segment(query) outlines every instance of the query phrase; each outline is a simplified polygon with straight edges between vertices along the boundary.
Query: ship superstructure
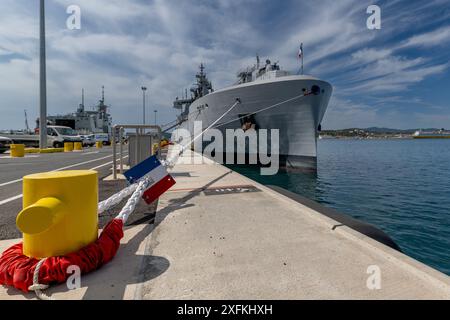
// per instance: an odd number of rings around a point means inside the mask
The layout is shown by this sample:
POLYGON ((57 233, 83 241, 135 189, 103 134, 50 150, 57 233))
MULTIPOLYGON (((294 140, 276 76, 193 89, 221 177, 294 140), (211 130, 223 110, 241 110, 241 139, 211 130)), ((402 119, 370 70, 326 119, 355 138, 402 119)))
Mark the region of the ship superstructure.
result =
MULTIPOLYGON (((101 98, 96 106, 92 107, 92 110, 86 110, 84 102, 84 88, 82 91, 82 99, 80 104, 75 113, 72 113, 64 115, 48 116, 47 120, 50 125, 67 126, 77 131, 78 133, 83 135, 97 133, 104 133, 111 134, 112 118, 107 109, 111 107, 105 104, 105 94, 104 87, 102 87, 102 94, 101 98)), ((39 124, 39 118, 36 123, 39 124)))

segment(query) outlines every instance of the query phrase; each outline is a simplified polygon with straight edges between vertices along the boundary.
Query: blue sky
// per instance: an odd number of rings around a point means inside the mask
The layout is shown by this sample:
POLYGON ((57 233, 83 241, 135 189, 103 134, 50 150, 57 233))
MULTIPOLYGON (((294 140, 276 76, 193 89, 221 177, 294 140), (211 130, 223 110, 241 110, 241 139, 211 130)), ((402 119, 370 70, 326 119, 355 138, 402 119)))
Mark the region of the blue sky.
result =
MULTIPOLYGON (((158 109, 158 122, 165 123, 174 119, 176 113, 171 107, 172 101, 194 82, 194 76, 200 62, 205 63, 209 77, 216 89, 234 83, 237 69, 254 64, 255 53, 279 62, 282 67, 295 73, 298 69, 297 50, 300 41, 304 43, 305 59, 305 73, 327 80, 334 86, 335 90, 323 123, 324 129, 377 126, 401 128, 450 127, 450 2, 446 0, 416 1, 366 1, 234 0, 157 0, 153 1, 135 0, 47 0, 48 114, 64 113, 74 111, 80 102, 81 88, 86 89, 86 105, 93 106, 100 97, 101 86, 106 85, 106 102, 112 106, 111 111, 115 123, 135 123, 140 121, 142 107, 140 86, 144 85, 149 88, 148 122, 153 122, 153 110, 158 109), (66 25, 66 8, 73 3, 81 7, 81 30, 67 30, 66 25), (366 26, 367 6, 377 4, 381 9, 381 30, 368 30, 366 26)), ((28 109, 29 121, 33 126, 38 113, 38 1, 20 0, 1 0, 0 6, 0 129, 24 128, 23 110, 28 109)))

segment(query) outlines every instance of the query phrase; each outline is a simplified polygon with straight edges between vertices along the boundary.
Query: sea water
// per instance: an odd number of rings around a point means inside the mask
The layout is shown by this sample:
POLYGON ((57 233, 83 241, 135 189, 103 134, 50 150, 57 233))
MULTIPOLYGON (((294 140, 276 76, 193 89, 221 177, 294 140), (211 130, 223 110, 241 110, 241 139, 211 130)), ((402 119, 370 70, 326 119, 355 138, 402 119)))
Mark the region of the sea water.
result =
POLYGON ((233 169, 265 185, 275 185, 306 197, 358 219, 373 224, 387 233, 401 248, 404 253, 424 263, 450 275, 450 139, 436 140, 391 139, 383 140, 358 140, 324 139, 318 141, 318 174, 291 173, 281 172, 273 176, 261 176, 258 168, 233 166, 233 169))

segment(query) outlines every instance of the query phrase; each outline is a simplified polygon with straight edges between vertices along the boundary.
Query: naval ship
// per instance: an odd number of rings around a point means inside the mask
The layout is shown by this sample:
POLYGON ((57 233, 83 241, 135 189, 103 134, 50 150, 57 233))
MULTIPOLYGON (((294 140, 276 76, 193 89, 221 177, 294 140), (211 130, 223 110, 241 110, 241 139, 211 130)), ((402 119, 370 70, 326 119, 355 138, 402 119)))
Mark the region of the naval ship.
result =
POLYGON ((174 108, 181 110, 177 126, 189 130, 190 134, 194 136, 194 121, 202 121, 203 130, 220 118, 238 98, 240 103, 231 111, 214 127, 222 131, 224 138, 226 129, 275 129, 279 129, 279 153, 280 167, 290 170, 317 170, 317 138, 321 128, 321 123, 328 105, 333 89, 331 85, 327 82, 308 75, 293 75, 281 69, 278 63, 272 63, 268 59, 263 66, 258 56, 256 64, 237 73, 238 80, 234 85, 218 90, 214 90, 206 75, 204 65, 200 65, 200 70, 196 77, 197 82, 191 89, 191 96, 181 99, 177 97, 173 104, 174 108))
MULTIPOLYGON (((63 126, 70 127, 82 135, 87 135, 97 133, 104 133, 111 134, 112 118, 108 112, 109 106, 105 104, 105 93, 103 85, 102 88, 102 94, 101 99, 97 105, 92 108, 94 110, 86 110, 84 103, 84 88, 82 91, 82 99, 76 112, 64 115, 47 116, 47 121, 49 125, 63 126)), ((36 128, 39 128, 39 118, 36 121, 36 128)))

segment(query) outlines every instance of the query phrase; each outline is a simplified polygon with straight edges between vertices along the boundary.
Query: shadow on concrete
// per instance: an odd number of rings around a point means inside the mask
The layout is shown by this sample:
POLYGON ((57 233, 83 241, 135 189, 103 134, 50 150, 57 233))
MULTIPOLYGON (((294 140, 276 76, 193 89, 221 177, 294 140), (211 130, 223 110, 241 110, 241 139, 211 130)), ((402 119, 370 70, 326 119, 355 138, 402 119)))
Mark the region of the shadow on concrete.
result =
MULTIPOLYGON (((98 270, 88 274, 81 276, 81 290, 86 290, 82 295, 82 300, 122 300, 129 285, 137 285, 160 276, 170 267, 170 263, 166 258, 157 256, 136 254, 140 246, 153 229, 152 225, 147 224, 135 235, 126 243, 121 245, 115 258, 109 263, 105 265, 98 270)), ((63 284, 47 290, 47 294, 52 295, 58 293, 66 293, 70 290, 63 284)), ((133 288, 127 295, 127 299, 135 299, 133 288)), ((73 292, 73 298, 79 298, 79 294, 73 292)), ((67 298, 71 298, 70 292, 67 298)))
POLYGON ((155 222, 154 227, 158 226, 169 214, 177 210, 178 210, 194 206, 193 204, 186 204, 189 200, 197 196, 202 192, 210 187, 215 183, 219 181, 234 171, 229 171, 201 187, 188 192, 185 196, 175 199, 170 199, 168 205, 157 212, 157 217, 155 218, 155 222))

